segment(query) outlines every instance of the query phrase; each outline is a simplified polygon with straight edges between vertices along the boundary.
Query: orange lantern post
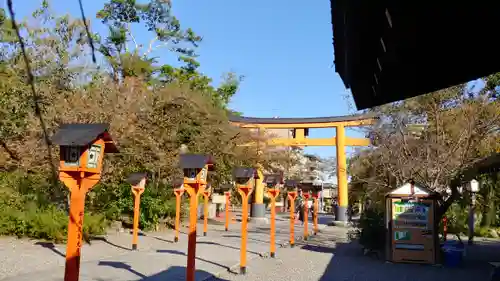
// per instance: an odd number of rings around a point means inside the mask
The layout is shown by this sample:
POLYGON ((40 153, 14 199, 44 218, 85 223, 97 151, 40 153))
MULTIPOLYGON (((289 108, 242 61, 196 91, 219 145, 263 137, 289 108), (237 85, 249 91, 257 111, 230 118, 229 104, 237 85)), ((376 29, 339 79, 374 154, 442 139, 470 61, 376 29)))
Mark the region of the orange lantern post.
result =
POLYGON ((60 157, 59 178, 66 186, 70 191, 70 203, 66 257, 64 281, 78 281, 79 277, 82 235, 84 212, 85 198, 88 191, 100 181, 104 155, 106 153, 116 153, 118 150, 108 132, 109 128, 109 124, 63 124, 52 138, 52 143, 60 146, 60 157))
POLYGON ((180 180, 174 181, 174 193, 176 197, 176 207, 175 228, 175 233, 174 242, 178 242, 179 240, 180 219, 181 205, 182 197, 185 191, 184 186, 184 180, 182 179, 180 180))
POLYGON ((203 191, 204 203, 204 225, 203 236, 207 236, 208 224, 208 207, 210 195, 210 190, 205 190, 203 191))
POLYGON ((310 197, 310 192, 309 194, 308 192, 303 194, 305 202, 304 207, 304 235, 303 239, 306 240, 307 240, 309 235, 308 226, 308 222, 309 208, 308 201, 310 197))
POLYGON ((270 236, 270 254, 271 258, 275 258, 275 228, 276 208, 276 199, 279 194, 279 189, 277 188, 270 188, 269 187, 268 192, 271 202, 271 220, 270 225, 271 223, 270 236))
POLYGON ((196 240, 197 218, 198 196, 203 190, 207 183, 207 176, 209 170, 213 169, 213 162, 209 156, 196 154, 182 154, 180 157, 180 164, 184 174, 184 187, 190 197, 190 202, 189 215, 190 219, 188 239, 188 249, 186 275, 186 281, 194 281, 196 268, 195 266, 196 250, 196 240))
POLYGON ((230 216, 230 209, 229 211, 230 205, 230 200, 231 192, 229 191, 225 192, 224 191, 225 199, 225 231, 228 231, 230 216))
POLYGON ((295 201, 297 197, 297 192, 295 191, 292 191, 288 192, 288 198, 290 202, 290 247, 293 248, 294 246, 295 236, 294 232, 295 216, 295 201))
POLYGON ((319 199, 319 192, 315 192, 312 196, 314 201, 313 202, 313 217, 314 231, 314 235, 317 235, 318 231, 318 218, 319 202, 318 197, 319 199))
POLYGON ((273 259, 275 256, 275 228, 276 206, 276 199, 279 195, 279 191, 278 184, 283 184, 283 174, 282 173, 278 174, 270 174, 264 176, 264 181, 268 188, 267 192, 269 196, 270 200, 271 210, 271 220, 270 225, 271 223, 270 234, 270 255, 273 259))
POLYGON ((145 188, 146 180, 146 173, 133 173, 128 177, 127 182, 132 185, 132 193, 134 196, 134 208, 133 227, 133 231, 132 250, 137 250, 138 240, 139 217, 140 211, 140 195, 144 192, 145 188))
POLYGON ((243 167, 239 167, 234 169, 234 175, 238 191, 242 199, 242 219, 241 238, 240 261, 240 274, 246 274, 246 255, 247 241, 248 209, 248 201, 249 197, 253 190, 253 186, 252 179, 258 180, 259 178, 256 169, 243 167))

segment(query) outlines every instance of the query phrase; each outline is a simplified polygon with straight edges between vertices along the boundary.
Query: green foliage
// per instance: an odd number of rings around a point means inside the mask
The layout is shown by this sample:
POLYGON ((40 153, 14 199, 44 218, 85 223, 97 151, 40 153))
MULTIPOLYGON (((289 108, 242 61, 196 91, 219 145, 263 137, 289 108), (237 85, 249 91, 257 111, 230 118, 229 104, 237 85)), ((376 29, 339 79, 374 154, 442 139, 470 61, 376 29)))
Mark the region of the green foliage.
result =
MULTIPOLYGON (((106 219, 123 221, 130 224, 133 216, 134 208, 134 198, 132 194, 130 185, 127 183, 121 183, 117 185, 103 183, 93 188, 89 195, 93 199, 87 201, 88 204, 87 209, 97 211, 102 210, 106 219)), ((146 187, 145 192, 141 195, 140 210, 140 228, 147 230, 155 229, 164 219, 175 217, 175 197, 172 186, 166 185, 156 185, 150 182, 146 187)))
POLYGON ((143 78, 149 83, 158 87, 162 87, 166 84, 176 83, 185 86, 194 91, 202 93, 209 97, 216 106, 226 109, 230 100, 236 93, 243 77, 230 72, 223 77, 223 81, 217 88, 212 85, 212 79, 198 71, 200 65, 196 58, 195 49, 202 40, 191 28, 183 29, 179 21, 172 13, 172 5, 171 1, 151 0, 143 4, 133 0, 111 0, 97 13, 97 17, 108 27, 108 35, 95 34, 95 40, 99 46, 98 50, 107 60, 111 68, 111 72, 115 81, 119 81, 128 77, 138 77, 143 78), (166 48, 173 54, 177 56, 178 61, 182 63, 182 67, 175 67, 169 64, 156 65, 156 59, 151 57, 152 53, 161 48, 166 48), (133 24, 148 31, 152 37, 148 44, 139 44, 131 32, 133 24), (132 41, 135 46, 128 47, 132 41))
POLYGON ((351 239, 357 239, 362 246, 366 249, 370 250, 379 251, 384 250, 386 242, 386 231, 384 223, 384 212, 373 208, 365 210, 362 214, 356 226, 356 231, 353 233, 351 233, 351 239))
MULTIPOLYGON (((457 203, 453 203, 446 213, 448 233, 457 235, 466 234, 468 230, 468 211, 465 206, 462 206, 457 203)), ((442 226, 441 227, 441 233, 442 231, 442 226)), ((441 224, 442 225, 442 221, 441 224)))
MULTIPOLYGON (((12 235, 20 237, 24 236, 58 242, 62 242, 66 238, 67 234, 68 216, 66 210, 62 207, 49 201, 50 193, 46 189, 48 186, 45 180, 41 177, 35 175, 31 176, 27 176, 17 173, 5 173, 0 173, 0 235, 12 235)), ((84 236, 89 237, 97 235, 104 234, 107 226, 107 221, 104 216, 96 213, 88 212, 85 215, 83 228, 84 236)))

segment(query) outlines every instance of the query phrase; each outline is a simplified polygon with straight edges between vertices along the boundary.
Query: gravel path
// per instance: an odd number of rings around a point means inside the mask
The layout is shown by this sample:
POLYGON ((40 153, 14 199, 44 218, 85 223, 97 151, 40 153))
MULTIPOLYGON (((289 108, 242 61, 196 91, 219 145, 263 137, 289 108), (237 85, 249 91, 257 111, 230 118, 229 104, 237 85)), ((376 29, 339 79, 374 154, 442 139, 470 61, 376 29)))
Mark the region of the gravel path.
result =
MULTIPOLYGON (((238 271, 240 240, 240 223, 231 224, 229 233, 224 231, 224 226, 211 225, 207 237, 199 237, 197 245, 197 280, 228 281, 264 280, 269 281, 293 281, 297 280, 342 281, 441 281, 445 280, 464 281, 489 281, 490 268, 486 261, 500 261, 500 247, 497 241, 484 241, 484 246, 471 247, 470 256, 483 257, 475 262, 468 263, 466 267, 453 269, 448 268, 416 265, 390 264, 374 258, 363 256, 360 248, 357 244, 347 241, 347 229, 343 228, 322 226, 322 232, 305 242, 300 239, 303 229, 301 225, 296 225, 296 248, 286 247, 289 238, 288 221, 284 219, 277 222, 276 243, 285 247, 277 246, 276 259, 268 258, 269 248, 269 225, 252 225, 249 230, 247 274, 243 276, 229 273, 228 270, 238 271)), ((106 241, 96 241, 82 248, 81 281, 180 280, 185 280, 187 237, 182 233, 178 244, 172 242, 173 235, 171 231, 159 233, 147 233, 139 238, 139 251, 129 251, 131 239, 130 234, 126 233, 108 235, 106 241)), ((64 245, 56 245, 12 238, 0 238, 0 281, 61 281, 64 269, 64 245)))
POLYGON ((337 244, 332 237, 339 234, 321 234, 298 247, 279 249, 276 259, 257 259, 252 262, 246 275, 223 274, 217 279, 211 280, 254 281, 360 281, 441 281, 445 280, 464 281, 485 281, 489 280, 490 269, 486 263, 471 263, 462 268, 451 268, 421 265, 401 264, 391 264, 375 258, 363 256, 361 249, 358 245, 345 241, 337 240, 337 244))
MULTIPOLYGON (((156 233, 147 233, 139 237, 139 251, 130 251, 131 235, 127 233, 108 234, 105 240, 93 241, 91 245, 85 244, 82 249, 82 256, 80 276, 80 281, 112 281, 151 280, 184 280, 187 246, 187 237, 185 228, 180 237, 179 243, 172 242, 174 236, 172 231, 156 233)), ((65 245, 55 245, 51 243, 42 243, 28 239, 0 238, 0 280, 11 281, 27 281, 31 280, 46 281, 60 281, 63 275, 64 267, 65 245)), ((209 226, 208 237, 199 236, 197 244, 197 280, 204 280, 209 277, 223 273, 238 265, 240 253, 240 223, 233 223, 229 232, 224 231, 224 226, 218 225, 209 226)), ((267 256, 269 252, 269 227, 265 225, 258 225, 250 224, 247 257, 249 265, 254 259, 267 256)), ((288 229, 288 222, 276 223, 280 229, 277 233, 276 238, 277 247, 287 243, 289 239, 289 232, 282 229, 288 229)), ((298 225, 296 235, 297 242, 302 234, 302 228, 298 225)), ((203 229, 201 223, 197 229, 203 229)))

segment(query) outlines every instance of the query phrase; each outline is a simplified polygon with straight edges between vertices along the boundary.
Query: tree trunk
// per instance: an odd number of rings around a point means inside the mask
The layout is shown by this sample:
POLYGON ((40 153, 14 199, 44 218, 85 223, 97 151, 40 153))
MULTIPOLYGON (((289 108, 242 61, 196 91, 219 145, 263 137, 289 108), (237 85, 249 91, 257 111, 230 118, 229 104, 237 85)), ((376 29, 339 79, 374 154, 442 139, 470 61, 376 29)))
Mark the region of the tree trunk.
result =
POLYGON ((458 199, 460 195, 458 191, 458 184, 451 184, 450 187, 452 193, 450 197, 441 204, 437 209, 436 215, 437 215, 438 220, 435 221, 438 225, 446 212, 453 203, 458 199))

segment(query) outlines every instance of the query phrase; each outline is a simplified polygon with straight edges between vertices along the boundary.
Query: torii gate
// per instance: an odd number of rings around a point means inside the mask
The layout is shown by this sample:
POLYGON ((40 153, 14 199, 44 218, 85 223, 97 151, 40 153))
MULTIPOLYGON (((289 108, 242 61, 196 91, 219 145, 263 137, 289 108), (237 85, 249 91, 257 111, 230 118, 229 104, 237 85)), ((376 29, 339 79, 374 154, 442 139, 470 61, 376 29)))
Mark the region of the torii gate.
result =
MULTIPOLYGON (((347 116, 326 117, 304 118, 260 118, 236 116, 229 116, 229 122, 242 128, 266 129, 293 129, 293 138, 272 138, 266 141, 268 145, 281 146, 337 146, 337 168, 338 194, 339 203, 336 212, 336 220, 346 222, 348 217, 346 213, 348 205, 347 166, 345 152, 345 146, 368 146, 371 141, 367 138, 353 138, 345 136, 345 128, 348 127, 372 125, 376 119, 366 115, 351 115, 347 116), (331 138, 308 138, 308 134, 309 128, 336 128, 336 136, 331 138)), ((251 218, 265 218, 265 205, 263 204, 264 190, 264 183, 259 179, 255 187, 255 199, 252 210, 251 218)), ((258 171, 261 176, 263 180, 261 166, 258 171)))

